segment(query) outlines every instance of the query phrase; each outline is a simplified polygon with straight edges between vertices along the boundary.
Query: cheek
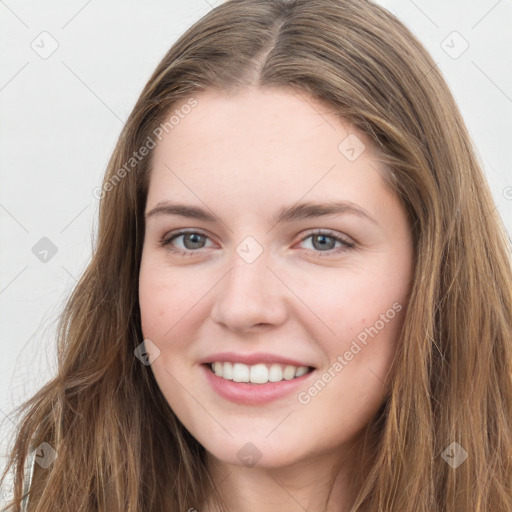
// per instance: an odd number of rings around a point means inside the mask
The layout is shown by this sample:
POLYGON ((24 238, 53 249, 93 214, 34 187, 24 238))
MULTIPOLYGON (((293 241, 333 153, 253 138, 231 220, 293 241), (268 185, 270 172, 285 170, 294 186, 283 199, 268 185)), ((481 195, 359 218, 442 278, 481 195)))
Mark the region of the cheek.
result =
POLYGON ((159 264, 153 265, 149 264, 142 265, 139 277, 139 300, 142 329, 144 337, 157 340, 162 340, 171 336, 182 321, 194 316, 195 307, 199 304, 201 296, 205 294, 204 286, 198 285, 194 286, 194 280, 192 276, 188 278, 175 272, 171 274, 168 268, 159 264))
POLYGON ((311 273, 301 289, 301 299, 309 311, 307 313, 318 326, 317 331, 325 339, 332 338, 334 343, 338 340, 348 340, 356 336, 367 327, 371 326, 380 319, 381 315, 385 315, 386 330, 396 330, 397 321, 387 322, 395 317, 398 309, 405 309, 408 290, 407 282, 404 274, 393 273, 390 268, 373 271, 366 269, 344 269, 335 280, 329 275, 324 279, 317 273, 311 273), (393 308, 394 303, 399 304, 393 308))
POLYGON ((314 389, 304 390, 301 403, 311 402, 311 410, 315 409, 320 415, 334 403, 342 403, 348 410, 360 412, 352 417, 358 425, 370 418, 382 402, 387 390, 386 378, 390 369, 402 328, 408 293, 407 268, 403 266, 400 274, 392 272, 391 266, 385 271, 377 264, 373 272, 368 265, 364 270, 351 268, 337 280, 312 280, 306 299, 311 310, 317 312, 321 322, 314 320, 310 324, 318 344, 322 346, 327 358, 319 376, 321 380, 314 389))
MULTIPOLYGON (((157 276, 157 272, 141 268, 141 272, 139 278, 139 303, 141 315, 141 321, 143 334, 145 338, 159 338, 165 331, 165 324, 170 322, 166 313, 168 311, 174 311, 175 304, 168 302, 175 300, 164 283, 157 276)), ((166 327, 169 329, 170 325, 166 327)))
MULTIPOLYGON (((187 395, 182 393, 182 389, 178 382, 187 382, 190 369, 185 358, 186 349, 192 341, 193 333, 191 322, 198 311, 197 305, 199 300, 197 288, 190 286, 190 280, 182 279, 177 272, 170 273, 168 268, 148 259, 141 267, 139 278, 139 300, 142 332, 144 339, 148 339, 155 343, 160 351, 158 356, 151 365, 151 369, 160 388, 170 406, 175 410, 183 411, 188 408, 187 395)), ((188 382, 187 389, 193 390, 193 383, 188 382)))
POLYGON ((167 265, 150 264, 148 259, 148 264, 142 265, 139 278, 139 303, 140 307, 142 336, 156 344, 160 352, 158 359, 152 364, 152 368, 162 388, 168 391, 172 390, 177 384, 169 377, 168 372, 179 376, 183 382, 189 378, 188 374, 199 354, 190 354, 200 336, 200 331, 208 317, 211 306, 209 295, 219 276, 213 272, 204 272, 200 274, 192 269, 170 269, 167 265))
POLYGON ((317 441, 319 447, 327 448, 334 440, 347 440, 362 430, 377 412, 388 394, 389 372, 395 354, 403 320, 403 310, 396 312, 399 307, 384 309, 384 321, 378 315, 376 321, 367 322, 363 328, 358 327, 359 321, 351 325, 350 317, 346 317, 345 327, 338 323, 340 333, 330 339, 324 337, 324 347, 329 356, 329 362, 319 373, 318 378, 307 388, 300 390, 297 399, 301 416, 309 417, 308 428, 323 432, 323 439, 317 441))
POLYGON ((141 266, 139 278, 139 300, 142 334, 145 339, 149 339, 155 343, 161 351, 166 352, 163 340, 167 339, 173 332, 174 326, 180 317, 180 312, 184 305, 180 298, 179 286, 177 286, 165 277, 165 273, 159 269, 156 265, 141 266))

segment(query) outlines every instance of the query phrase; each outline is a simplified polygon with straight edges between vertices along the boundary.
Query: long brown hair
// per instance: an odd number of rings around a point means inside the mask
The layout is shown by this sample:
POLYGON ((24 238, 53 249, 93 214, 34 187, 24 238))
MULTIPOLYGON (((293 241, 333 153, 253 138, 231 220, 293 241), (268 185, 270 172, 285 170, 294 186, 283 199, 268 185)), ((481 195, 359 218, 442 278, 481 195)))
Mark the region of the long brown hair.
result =
POLYGON ((101 194, 98 235, 92 259, 68 301, 59 326, 58 375, 20 409, 21 420, 7 469, 13 471, 15 496, 9 510, 20 510, 27 454, 45 442, 56 451, 57 459, 46 469, 35 463, 28 508, 31 512, 52 511, 156 512, 198 509, 215 490, 208 473, 204 448, 188 433, 165 401, 148 366, 133 356, 142 339, 138 301, 138 275, 144 236, 144 213, 152 153, 134 163, 132 155, 154 138, 174 108, 208 87, 228 91, 251 86, 289 88, 326 100, 338 114, 369 136, 387 167, 386 181, 400 199, 412 225, 415 254, 415 274, 394 368, 390 396, 367 429, 378 435, 360 469, 361 481, 352 512, 510 512, 512 508, 512 276, 509 244, 459 110, 435 63, 408 29, 386 10, 366 0, 227 0, 198 21, 169 50, 149 80, 126 123, 108 165, 101 194), (446 461, 454 452, 468 457, 456 469, 446 461))

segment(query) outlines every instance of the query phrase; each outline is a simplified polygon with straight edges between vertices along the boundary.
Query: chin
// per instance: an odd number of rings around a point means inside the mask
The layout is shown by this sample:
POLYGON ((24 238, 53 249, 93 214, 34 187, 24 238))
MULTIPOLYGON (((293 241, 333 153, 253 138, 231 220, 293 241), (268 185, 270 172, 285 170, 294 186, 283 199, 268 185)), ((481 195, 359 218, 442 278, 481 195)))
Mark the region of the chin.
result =
POLYGON ((292 465, 298 462, 302 459, 301 454, 303 454, 300 446, 284 446, 281 444, 278 448, 267 441, 263 442, 259 441, 255 442, 248 440, 246 441, 225 443, 221 445, 218 444, 214 446, 203 445, 209 454, 217 461, 230 465, 240 467, 270 469, 276 469, 292 465))

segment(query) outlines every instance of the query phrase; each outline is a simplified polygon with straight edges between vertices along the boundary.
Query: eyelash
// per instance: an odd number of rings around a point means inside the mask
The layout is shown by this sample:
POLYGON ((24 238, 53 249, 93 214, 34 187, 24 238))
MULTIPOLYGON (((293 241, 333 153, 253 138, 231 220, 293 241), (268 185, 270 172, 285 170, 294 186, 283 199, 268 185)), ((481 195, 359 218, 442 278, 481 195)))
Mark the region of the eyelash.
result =
MULTIPOLYGON (((339 254, 347 250, 354 248, 356 244, 328 230, 318 230, 309 233, 298 242, 302 242, 314 236, 322 235, 335 240, 335 242, 340 242, 343 246, 327 251, 322 251, 307 249, 304 251, 310 256, 319 257, 331 256, 335 254, 339 254)), ((194 250, 194 249, 185 250, 176 249, 171 245, 173 241, 181 236, 188 234, 198 234, 207 238, 207 235, 199 231, 180 231, 178 232, 164 235, 160 241, 160 245, 172 253, 180 256, 187 257, 195 256, 202 248, 194 250)))

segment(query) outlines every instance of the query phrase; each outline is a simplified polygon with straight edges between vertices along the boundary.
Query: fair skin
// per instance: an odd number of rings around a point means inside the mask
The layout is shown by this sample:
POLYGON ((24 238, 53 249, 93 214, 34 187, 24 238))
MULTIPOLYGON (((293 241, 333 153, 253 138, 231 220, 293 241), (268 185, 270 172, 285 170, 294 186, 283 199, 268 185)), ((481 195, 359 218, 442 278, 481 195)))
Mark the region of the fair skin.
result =
MULTIPOLYGON (((163 395, 188 431, 206 448, 213 477, 227 506, 236 511, 324 512, 332 470, 339 467, 327 510, 348 511, 356 493, 349 481, 358 462, 354 455, 358 439, 389 393, 389 372, 403 322, 413 267, 413 250, 410 229, 402 206, 383 181, 384 169, 370 146, 370 141, 352 125, 336 117, 329 106, 310 96, 285 90, 250 88, 234 94, 210 90, 196 94, 197 106, 165 135, 154 150, 146 211, 146 228, 139 283, 139 294, 143 335, 161 351, 151 367, 163 395), (209 382, 201 359, 218 352, 250 353, 263 352, 299 360, 314 368, 294 392, 264 404, 236 403, 219 395, 209 382), (282 209, 304 202, 324 204, 342 200, 366 213, 350 211, 284 219, 276 224, 272 220, 282 209), (147 214, 166 201, 201 208, 214 217, 213 221, 162 212, 147 214), (346 355, 358 335, 373 326, 372 335, 354 356, 346 355), (354 160, 353 142, 338 149, 348 134, 355 134, 366 147, 354 160), (240 246, 256 257, 250 264, 237 247, 248 236, 258 241, 240 246), (159 241, 184 229, 198 234, 176 237, 164 247, 159 241), (313 385, 330 370, 331 379, 319 391, 313 385), (248 451, 258 460, 251 466, 239 455, 248 451), (332 366, 341 356, 344 360, 342 371, 332 366)), ((215 509, 209 504, 199 510, 215 509)))

